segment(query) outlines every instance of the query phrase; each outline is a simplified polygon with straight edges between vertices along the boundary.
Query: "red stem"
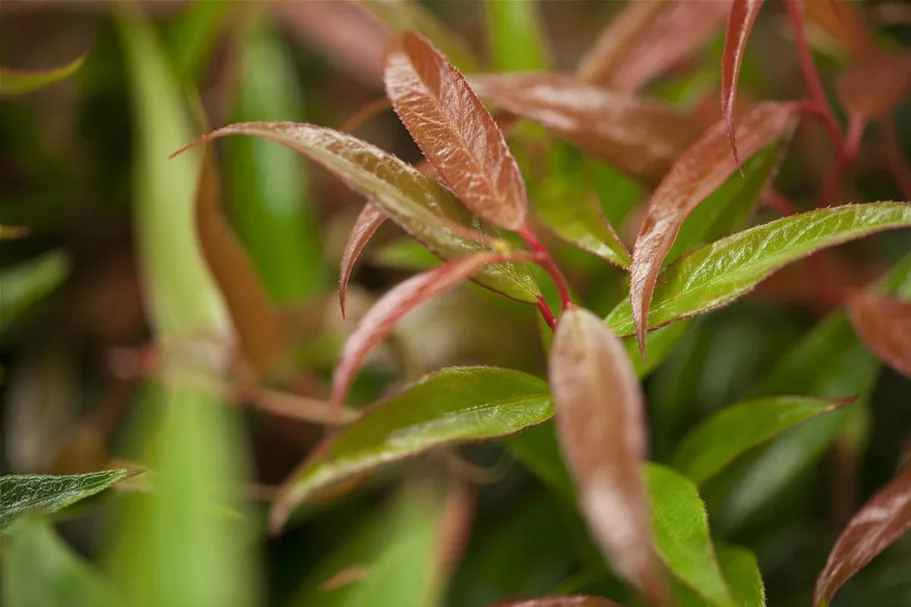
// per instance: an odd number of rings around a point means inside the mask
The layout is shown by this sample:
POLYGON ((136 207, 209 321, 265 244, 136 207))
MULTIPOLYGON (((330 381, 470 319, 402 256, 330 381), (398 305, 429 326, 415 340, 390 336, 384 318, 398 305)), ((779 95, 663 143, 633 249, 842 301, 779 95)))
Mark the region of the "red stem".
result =
POLYGON ((537 306, 542 317, 549 327, 552 329, 555 328, 556 320, 552 311, 547 303, 542 297, 537 300, 537 306))
POLYGON ((547 249, 538 239, 527 225, 521 228, 516 232, 528 245, 537 254, 536 261, 550 276, 554 282, 558 290, 561 299, 562 309, 566 309, 572 304, 572 300, 568 284, 564 276, 547 249))

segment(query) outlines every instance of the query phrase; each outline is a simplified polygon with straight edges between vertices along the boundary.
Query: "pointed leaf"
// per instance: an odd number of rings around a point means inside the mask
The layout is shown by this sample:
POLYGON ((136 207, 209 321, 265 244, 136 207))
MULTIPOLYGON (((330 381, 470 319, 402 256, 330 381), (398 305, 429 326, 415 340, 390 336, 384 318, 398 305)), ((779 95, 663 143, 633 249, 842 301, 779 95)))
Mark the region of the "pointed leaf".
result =
POLYGON ((869 499, 853 517, 842 532, 831 552, 825 567, 817 579, 813 603, 815 607, 826 606, 840 587, 874 558, 911 528, 911 467, 906 467, 899 475, 869 499))
POLYGON ((446 444, 499 438, 542 423, 553 415, 553 407, 544 381, 516 371, 483 367, 447 368, 428 376, 397 394, 372 406, 356 421, 325 442, 287 480, 275 505, 271 519, 273 528, 279 528, 293 509, 319 489, 354 475, 446 444))
POLYGON ((645 456, 647 440, 641 389, 621 342, 595 315, 585 309, 571 308, 563 312, 558 323, 549 360, 549 375, 556 412, 556 425, 561 448, 576 485, 582 510, 597 543, 615 570, 632 583, 654 604, 662 604, 664 592, 652 545, 647 497, 640 473, 640 464, 645 456))
POLYGON ((339 302, 343 318, 345 316, 345 303, 348 285, 354 266, 367 244, 387 218, 385 214, 376 205, 368 202, 361 211, 349 235, 344 251, 340 266, 339 287, 339 302))
POLYGON ((517 230, 525 224, 527 202, 524 181, 502 133, 489 113, 468 85, 461 73, 423 37, 409 31, 391 47, 386 57, 384 77, 387 93, 397 114, 423 152, 455 194, 480 218, 504 229, 517 230))
MULTIPOLYGON (((459 201, 443 186, 397 158, 355 137, 329 129, 308 124, 259 122, 235 124, 215 131, 192 143, 189 147, 213 139, 235 134, 264 138, 298 151, 324 167, 378 207, 406 231, 442 258, 449 259, 485 250, 484 244, 453 231, 451 224, 467 225, 471 218, 459 201)), ((517 300, 529 303, 537 302, 538 289, 528 269, 522 265, 505 263, 492 265, 480 271, 477 282, 517 300)))
POLYGON ((733 155, 736 163, 740 164, 736 140, 735 123, 736 96, 740 70, 748 39, 764 0, 733 0, 728 19, 722 61, 721 104, 722 115, 726 123, 733 155))
MULTIPOLYGON (((730 152, 723 120, 712 127, 678 159, 671 170, 661 183, 651 199, 633 251, 630 296, 637 337, 644 354, 646 325, 650 305, 658 274, 664 259, 671 247, 684 220, 694 208, 719 187, 737 168, 730 152)), ((796 106, 792 104, 764 103, 753 107, 738 119, 742 140, 742 150, 745 157, 749 157, 781 137, 792 121, 796 106)))
POLYGON ((882 51, 855 60, 842 74, 837 83, 837 89, 842 103, 851 114, 867 120, 886 116, 906 97, 911 87, 911 53, 886 54, 882 51))
POLYGON ((499 603, 492 607, 621 607, 620 605, 610 600, 597 597, 580 595, 573 595, 571 596, 561 596, 545 598, 524 600, 499 603))
POLYGON ((471 77, 469 81, 476 92, 489 102, 521 117, 536 122, 601 159, 618 170, 648 185, 656 184, 665 174, 676 159, 697 138, 696 123, 671 106, 601 89, 570 76, 542 73, 517 73, 513 74, 489 74, 471 77))
MULTIPOLYGON (((787 217, 743 231, 696 250, 670 266, 662 276, 662 283, 656 289, 648 319, 648 328, 655 328, 676 320, 704 313, 722 307, 751 290, 755 285, 780 267, 820 250, 886 230, 911 227, 911 205, 903 203, 869 203, 816 210, 787 217)), ((629 302, 622 302, 608 316, 606 321, 620 336, 632 335, 635 331, 629 302)))
POLYGON ((789 429, 817 416, 834 411, 849 404, 852 399, 838 400, 809 397, 783 396, 750 400, 725 408, 711 416, 687 434, 681 443, 673 459, 674 468, 687 475, 697 485, 703 484, 747 451, 774 438, 789 429))
POLYGON ((0 98, 26 94, 54 83, 70 76, 80 68, 88 55, 84 55, 63 66, 46 70, 16 70, 0 66, 0 98))
POLYGON ((100 492, 117 482, 140 472, 136 470, 115 469, 89 473, 64 476, 38 475, 16 475, 0 476, 0 533, 6 531, 12 522, 20 516, 30 513, 53 513, 71 504, 100 492))
POLYGON ((883 297, 864 291, 851 299, 849 306, 849 317, 855 332, 871 352, 895 371, 911 377, 911 303, 892 297, 883 297))

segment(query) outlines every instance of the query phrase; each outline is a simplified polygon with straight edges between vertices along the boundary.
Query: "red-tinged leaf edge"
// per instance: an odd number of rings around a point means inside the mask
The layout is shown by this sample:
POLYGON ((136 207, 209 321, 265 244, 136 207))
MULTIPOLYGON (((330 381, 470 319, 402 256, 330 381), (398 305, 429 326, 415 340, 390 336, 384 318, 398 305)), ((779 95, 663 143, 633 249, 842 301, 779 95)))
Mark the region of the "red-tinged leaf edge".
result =
POLYGON ((565 596, 561 596, 505 602, 494 605, 491 607, 623 607, 620 605, 610 600, 598 597, 582 595, 569 595, 565 596))
POLYGON ((911 377, 911 302, 903 301, 893 297, 881 296, 866 291, 862 291, 851 298, 848 307, 850 321, 857 335, 869 350, 891 368, 907 377, 911 377))
POLYGON ((342 317, 346 317, 346 298, 348 285, 354 266, 367 244, 387 218, 385 214, 374 204, 368 202, 361 211, 349 235, 340 265, 339 288, 339 301, 342 317))
POLYGON ((742 61, 749 36, 764 0, 733 0, 728 19, 722 61, 721 104, 722 115, 726 123, 733 156, 739 169, 741 166, 737 146, 734 114, 736 105, 737 88, 742 61))
POLYGON ((825 607, 844 583, 911 528, 911 466, 908 466, 895 478, 871 497, 849 522, 837 540, 830 554, 825 567, 818 577, 815 585, 813 603, 814 607, 825 607))

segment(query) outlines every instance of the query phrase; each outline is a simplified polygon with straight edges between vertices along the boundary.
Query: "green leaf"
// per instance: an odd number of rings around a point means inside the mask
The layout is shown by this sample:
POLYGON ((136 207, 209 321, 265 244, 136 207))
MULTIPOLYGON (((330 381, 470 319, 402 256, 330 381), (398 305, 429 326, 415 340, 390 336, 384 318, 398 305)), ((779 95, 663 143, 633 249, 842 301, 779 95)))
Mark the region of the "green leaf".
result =
MULTIPOLYGON (((740 547, 716 544, 716 555, 723 575, 732 593, 735 603, 739 607, 765 607, 765 591, 756 558, 750 551, 740 547)), ((675 584, 674 593, 678 607, 712 607, 709 603, 681 584, 675 584)))
POLYGON ((63 66, 46 70, 27 71, 23 70, 15 70, 0 66, 0 98, 26 94, 40 89, 68 77, 77 71, 85 61, 86 54, 63 66))
POLYGON ((371 263, 377 266, 393 269, 412 271, 423 271, 440 265, 440 260, 414 239, 405 237, 396 239, 382 245, 375 250, 370 257, 371 263))
POLYGON ((647 334, 646 342, 649 355, 647 360, 643 361, 635 339, 629 338, 624 339, 624 345, 638 377, 643 378, 647 376, 661 364, 670 354, 673 348, 680 342, 691 323, 689 319, 661 327, 647 334))
MULTIPOLYGON (((903 203, 871 203, 815 210, 779 219, 730 236, 688 254, 666 269, 655 289, 648 318, 648 328, 655 328, 680 319, 707 312, 727 304, 748 292, 759 282, 781 267, 820 250, 881 231, 911 226, 911 205, 903 203)), ((624 301, 609 314, 605 321, 619 334, 626 336, 634 333, 630 302, 624 301)))
POLYGON ((138 472, 134 470, 115 469, 83 474, 61 476, 45 475, 14 475, 0 476, 0 533, 5 532, 17 518, 29 513, 53 513, 72 504, 102 491, 111 485, 138 472))
POLYGON ((755 399, 727 407, 711 416, 691 431, 682 441, 673 459, 675 469, 685 474, 698 485, 702 484, 749 450, 776 437, 783 432, 817 416, 834 411, 849 403, 822 398, 785 396, 755 399))
POLYGON ((61 284, 69 272, 70 264, 68 257, 60 251, 48 253, 29 261, 4 269, 0 274, 0 329, 6 327, 21 314, 61 284))
POLYGON ((654 464, 648 464, 645 472, 651 498, 654 535, 657 551, 674 576, 714 606, 731 606, 735 605, 718 564, 710 536, 705 508, 695 485, 687 478, 667 468, 654 464))
POLYGON ((4 539, 2 567, 2 602, 5 607, 113 607, 120 604, 98 574, 79 558, 69 546, 56 534, 48 520, 36 517, 26 517, 18 522, 8 537, 4 539))
POLYGON ((493 69, 498 72, 517 71, 546 70, 549 66, 548 54, 545 43, 546 37, 543 30, 536 0, 486 0, 484 4, 487 34, 493 69))
POLYGON ((224 0, 207 0, 203 2, 196 2, 190 5, 180 19, 176 21, 167 39, 169 49, 178 77, 193 82, 197 81, 214 49, 218 33, 229 3, 224 0))
POLYGON ((326 441, 287 480, 273 510, 272 528, 280 527, 292 510, 315 491, 356 474, 447 444, 500 438, 544 422, 554 414, 546 382, 517 371, 485 367, 450 368, 428 376, 396 395, 371 407, 363 416, 326 441))

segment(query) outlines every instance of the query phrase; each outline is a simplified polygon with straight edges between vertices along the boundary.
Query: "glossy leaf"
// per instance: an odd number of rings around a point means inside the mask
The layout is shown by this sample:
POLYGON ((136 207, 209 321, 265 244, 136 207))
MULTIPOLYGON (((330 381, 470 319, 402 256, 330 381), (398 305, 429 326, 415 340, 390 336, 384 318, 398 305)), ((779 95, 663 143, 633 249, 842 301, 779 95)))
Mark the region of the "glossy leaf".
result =
POLYGON ((731 606, 735 605, 718 564, 709 532, 706 510, 695 485, 687 478, 667 468, 650 463, 645 470, 652 507, 652 519, 654 527, 655 546, 671 573, 688 587, 715 606, 731 606))
POLYGON ((481 98, 516 115, 540 124, 557 135, 565 138, 622 172, 649 185, 657 183, 677 158, 696 138, 696 124, 685 115, 670 106, 599 88, 573 77, 546 73, 518 73, 514 74, 490 74, 471 77, 468 81, 481 98))
POLYGON ((345 314, 345 305, 348 285, 354 266, 364 249, 378 229, 385 221, 387 217, 381 210, 372 203, 368 202, 358 216, 346 242, 340 266, 339 285, 339 302, 343 318, 345 314))
POLYGON ((598 545, 615 570, 632 583, 654 604, 662 604, 664 592, 652 545, 648 503, 639 468, 647 448, 643 397, 636 377, 621 342, 596 316, 584 309, 570 308, 560 315, 549 359, 549 376, 556 413, 556 427, 562 453, 575 481, 582 512, 598 545))
POLYGON ((763 4, 764 0, 733 0, 728 18, 724 49, 722 58, 721 107, 722 115, 726 123, 732 151, 736 162, 740 164, 737 146, 735 126, 735 116, 737 88, 740 70, 748 39, 756 19, 763 4))
POLYGON ((597 597, 580 595, 573 595, 571 596, 560 596, 545 598, 514 601, 499 603, 493 607, 622 607, 610 600, 597 597))
MULTIPOLYGON (((661 183, 651 199, 633 251, 630 295, 637 338, 644 356, 646 323, 657 278, 664 259, 671 247, 684 220, 705 198, 719 187, 736 169, 736 163, 730 154, 723 120, 709 129, 677 162, 661 183)), ((741 148, 745 157, 749 157, 782 136, 793 119, 795 108, 793 104, 765 103, 753 107, 738 119, 738 125, 743 136, 741 148)))
MULTIPOLYGON (((447 259, 463 256, 467 253, 485 251, 484 245, 452 230, 450 224, 466 224, 470 219, 461 204, 449 191, 434 180, 423 175, 413 167, 377 148, 352 136, 314 125, 287 123, 241 123, 217 130, 190 145, 233 134, 247 135, 271 140, 302 153, 332 172, 354 190, 366 197, 406 231, 440 256, 447 259)), ((536 302, 538 289, 526 267, 510 263, 492 265, 479 272, 478 282, 518 300, 530 303, 536 302)))
POLYGON ((0 66, 0 98, 26 94, 38 90, 72 75, 82 66, 86 59, 86 54, 60 67, 45 70, 16 70, 0 66))
POLYGON ((827 606, 834 595, 843 584, 911 528, 911 467, 906 467, 901 473, 870 498, 850 520, 833 547, 825 567, 817 579, 813 602, 815 607, 827 606))
POLYGON ((911 378, 911 303, 892 297, 881 297, 863 290, 851 300, 849 306, 849 318, 856 333, 866 346, 881 360, 894 370, 911 378))
POLYGON ((810 419, 837 410, 851 402, 821 398, 785 396, 755 399, 727 407, 712 415, 688 433, 679 446, 673 460, 674 468, 686 475, 697 485, 702 484, 749 450, 810 419))
POLYGON ((494 253, 482 253, 452 261, 445 265, 414 276, 399 284, 379 299, 363 317, 345 344, 332 378, 332 402, 335 407, 343 406, 351 383, 362 364, 372 350, 393 331, 398 321, 416 307, 464 282, 484 265, 503 260, 503 255, 494 253))
POLYGON ((70 265, 68 257, 61 252, 51 252, 42 256, 2 270, 0 274, 0 329, 5 327, 60 285, 69 273, 70 265))
POLYGON ((489 49, 493 69, 497 72, 543 70, 549 67, 549 61, 546 37, 541 21, 538 0, 484 0, 484 10, 489 49))
POLYGON ((505 229, 516 230, 524 226, 527 209, 525 186, 517 164, 498 126, 457 69, 424 38, 409 31, 386 54, 384 78, 387 92, 395 111, 423 152, 455 194, 481 219, 505 229))
POLYGON ((123 469, 114 469, 90 473, 64 476, 38 475, 14 475, 0 476, 0 533, 4 533, 16 519, 29 513, 49 514, 102 491, 115 483, 138 473, 139 471, 123 469))
POLYGON ((887 116, 907 95, 911 86, 911 53, 888 54, 881 52, 856 59, 840 76, 837 85, 839 96, 843 104, 851 114, 867 120, 887 116))
MULTIPOLYGON (((752 289, 756 284, 778 268, 826 247, 834 246, 884 230, 911 227, 911 206, 901 203, 871 203, 816 210, 779 219, 733 235, 701 248, 687 255, 668 268, 661 278, 663 282, 656 289, 648 319, 648 328, 655 328, 674 321, 710 311, 729 303, 752 289)), ((635 331, 629 302, 622 302, 608 316, 606 321, 620 336, 632 335, 635 331)))
POLYGON ((516 371, 486 367, 454 367, 428 376, 397 394, 372 406, 358 420, 328 439, 286 481, 272 512, 271 523, 273 529, 280 528, 293 509, 320 489, 356 474, 448 444, 504 437, 544 422, 553 415, 553 407, 544 381, 516 371))

